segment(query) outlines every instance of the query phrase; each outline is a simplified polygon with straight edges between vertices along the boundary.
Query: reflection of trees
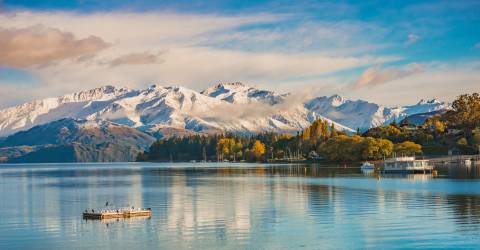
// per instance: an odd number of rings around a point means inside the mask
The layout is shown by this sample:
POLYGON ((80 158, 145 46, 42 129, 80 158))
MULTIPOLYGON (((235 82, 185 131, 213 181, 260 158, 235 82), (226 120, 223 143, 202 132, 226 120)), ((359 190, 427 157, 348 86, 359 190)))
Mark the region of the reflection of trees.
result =
POLYGON ((448 175, 449 178, 458 179, 476 179, 480 178, 480 165, 473 165, 468 167, 463 165, 452 165, 452 166, 441 168, 441 172, 439 173, 444 173, 448 175))
MULTIPOLYGON (((350 175, 358 176, 359 172, 358 168, 338 166, 334 167, 315 165, 293 164, 289 165, 248 165, 237 167, 200 168, 150 169, 143 171, 143 187, 157 187, 161 182, 164 187, 175 188, 181 194, 188 196, 188 192, 192 191, 190 198, 196 201, 180 200, 184 205, 191 204, 181 209, 185 212, 182 216, 188 216, 189 208, 195 208, 197 215, 207 220, 218 220, 217 216, 202 214, 201 210, 220 211, 218 207, 207 205, 216 199, 229 200, 238 208, 237 213, 242 215, 232 222, 237 227, 249 227, 248 210, 254 207, 265 206, 262 211, 269 211, 254 220, 258 225, 267 224, 274 217, 279 216, 275 203, 282 199, 288 199, 282 196, 289 196, 288 200, 282 200, 289 202, 295 197, 297 204, 292 204, 292 209, 296 206, 304 206, 301 210, 326 223, 335 223, 335 214, 341 209, 348 209, 360 214, 365 212, 380 211, 389 207, 388 203, 397 202, 407 210, 418 205, 427 208, 439 209, 449 208, 450 213, 454 216, 453 220, 461 225, 480 227, 480 196, 474 194, 470 195, 466 194, 412 193, 397 191, 387 191, 379 189, 366 190, 322 184, 302 179, 290 179, 290 183, 284 179, 275 179, 272 183, 270 177, 307 177, 311 178, 350 175), (256 181, 251 182, 237 177, 261 177, 256 181), (181 186, 191 187, 190 191, 186 189, 177 189, 181 186), (303 200, 298 197, 306 196, 308 200, 303 200), (205 183, 214 180, 214 185, 205 183), (206 195, 214 193, 214 198, 206 195), (173 176, 184 176, 179 179, 173 176), (216 177, 227 177, 225 179, 216 177)), ((480 178, 480 170, 478 166, 466 167, 451 167, 440 171, 441 175, 456 179, 473 178, 480 178)), ((180 202, 173 202, 170 189, 168 192, 144 194, 143 201, 159 200, 159 195, 163 196, 162 200, 168 204, 180 202)), ((397 178, 404 178, 414 180, 430 181, 433 176, 415 176, 401 175, 397 178)), ((220 218, 227 218, 232 215, 219 213, 220 218)), ((161 210, 162 216, 169 216, 167 210, 161 210)), ((384 178, 395 178, 390 175, 384 178)))
POLYGON ((335 200, 337 196, 342 194, 337 194, 337 188, 332 186, 322 185, 305 185, 304 189, 308 190, 309 200, 309 205, 310 211, 315 211, 311 213, 313 217, 329 223, 333 223, 335 220, 335 200), (326 217, 327 214, 332 216, 326 217))
POLYGON ((256 177, 265 176, 305 177, 332 177, 340 175, 356 175, 360 173, 358 166, 346 165, 341 165, 329 166, 313 164, 314 165, 300 164, 292 164, 288 165, 255 165, 235 167, 209 167, 167 169, 151 171, 155 174, 181 174, 201 176, 203 175, 208 176, 258 176, 256 177))
MULTIPOLYGON (((292 224, 305 226, 305 233, 315 240, 320 231, 330 237, 350 232, 366 233, 364 238, 378 239, 378 226, 410 226, 428 230, 429 225, 438 225, 438 221, 417 225, 400 223, 425 220, 440 220, 447 230, 460 230, 462 234, 472 234, 480 232, 480 195, 462 192, 470 186, 459 187, 456 183, 442 184, 439 189, 390 189, 381 184, 390 183, 392 176, 382 177, 376 187, 374 178, 364 179, 357 168, 339 166, 333 167, 314 165, 264 165, 247 164, 238 166, 214 167, 156 167, 107 169, 99 168, 79 168, 71 170, 47 170, 0 172, 0 180, 8 183, 1 188, 8 200, 0 205, 6 211, 22 207, 25 223, 31 227, 38 224, 61 229, 63 238, 72 239, 87 229, 92 230, 91 237, 100 237, 105 244, 116 244, 115 239, 125 237, 133 239, 153 230, 158 235, 148 235, 152 243, 169 242, 181 248, 191 247, 192 242, 206 248, 215 246, 234 247, 237 239, 263 244, 274 241, 276 226, 283 230, 292 224), (154 211, 153 218, 146 220, 126 220, 113 223, 109 222, 109 230, 104 230, 106 226, 78 220, 78 216, 85 207, 95 207, 103 205, 106 199, 118 205, 127 204, 151 207, 154 211), (206 234, 217 236, 212 242, 202 242, 206 234), (317 178, 352 175, 358 178, 317 178), (336 235, 328 235, 330 225, 338 225, 330 231, 336 235), (16 183, 16 189, 10 190, 10 183, 16 183), (464 194, 451 194, 456 191, 464 194), (116 230, 122 227, 129 230, 116 230)), ((457 178, 472 178, 479 175, 479 167, 447 169, 445 174, 457 178)), ((397 178, 411 179, 418 183, 418 178, 430 188, 438 184, 430 185, 430 176, 408 176, 402 175, 397 178)), ((398 183, 414 182, 394 179, 398 183)))
POLYGON ((446 201, 447 204, 443 205, 448 205, 453 209, 453 213, 456 219, 455 221, 461 225, 464 225, 470 228, 470 230, 473 225, 478 231, 480 228, 480 196, 474 195, 448 195, 446 201))

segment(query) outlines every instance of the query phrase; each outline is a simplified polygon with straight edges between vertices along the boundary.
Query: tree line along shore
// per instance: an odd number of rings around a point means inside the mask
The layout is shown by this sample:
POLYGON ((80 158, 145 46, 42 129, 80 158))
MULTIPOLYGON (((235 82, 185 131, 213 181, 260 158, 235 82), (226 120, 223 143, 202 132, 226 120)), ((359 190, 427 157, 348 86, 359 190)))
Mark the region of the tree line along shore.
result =
POLYGON ((327 161, 344 162, 349 162, 365 160, 380 160, 393 154, 402 155, 415 155, 434 156, 452 154, 478 154, 480 149, 480 93, 460 95, 453 103, 451 108, 442 113, 431 116, 421 124, 414 124, 407 118, 399 123, 393 122, 388 125, 371 128, 364 132, 357 129, 357 133, 351 134, 336 130, 334 124, 329 125, 326 121, 320 119, 315 121, 308 127, 294 135, 267 132, 251 135, 243 135, 231 133, 208 135, 194 135, 159 139, 151 145, 148 151, 141 153, 137 156, 137 161, 232 161, 263 162, 289 160, 314 160, 322 159, 327 161))

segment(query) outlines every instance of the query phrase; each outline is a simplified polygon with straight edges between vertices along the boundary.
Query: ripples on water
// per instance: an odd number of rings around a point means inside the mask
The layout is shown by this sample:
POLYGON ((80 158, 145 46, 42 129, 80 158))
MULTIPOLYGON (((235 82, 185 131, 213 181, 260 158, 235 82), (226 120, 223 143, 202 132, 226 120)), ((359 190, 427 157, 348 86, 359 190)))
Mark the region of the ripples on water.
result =
POLYGON ((172 249, 259 249, 378 248, 477 248, 480 244, 480 167, 463 168, 459 167, 441 168, 439 176, 424 175, 392 176, 362 175, 357 167, 289 165, 213 164, 73 164, 67 165, 0 165, 0 249, 104 248, 119 249, 157 248, 172 249), (81 214, 85 208, 101 208, 107 201, 118 206, 152 207, 154 217, 120 220, 98 221, 82 221, 81 214))

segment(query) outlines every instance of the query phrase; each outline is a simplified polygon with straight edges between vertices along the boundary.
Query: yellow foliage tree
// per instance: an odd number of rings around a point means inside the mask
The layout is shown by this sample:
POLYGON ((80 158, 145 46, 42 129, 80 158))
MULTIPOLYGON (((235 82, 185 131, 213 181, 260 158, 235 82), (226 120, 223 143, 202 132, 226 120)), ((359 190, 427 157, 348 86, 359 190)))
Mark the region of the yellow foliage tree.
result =
POLYGON ((394 147, 394 151, 397 153, 402 154, 407 154, 421 153, 422 151, 422 146, 413 142, 409 141, 404 141, 404 142, 396 144, 394 147))
POLYGON ((231 138, 222 138, 218 141, 217 146, 217 157, 219 160, 228 159, 232 158, 233 156, 236 152, 237 151, 235 139, 231 138))
POLYGON ((253 143, 252 150, 251 150, 255 156, 256 160, 260 160, 261 158, 265 153, 265 146, 261 141, 257 140, 253 143))

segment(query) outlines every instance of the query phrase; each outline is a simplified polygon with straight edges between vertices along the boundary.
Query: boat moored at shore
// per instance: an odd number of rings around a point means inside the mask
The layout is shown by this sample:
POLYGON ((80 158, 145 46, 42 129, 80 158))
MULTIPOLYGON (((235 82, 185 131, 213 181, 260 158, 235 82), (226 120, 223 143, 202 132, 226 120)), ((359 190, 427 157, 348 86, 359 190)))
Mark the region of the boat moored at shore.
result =
POLYGON ((418 160, 413 157, 408 157, 402 156, 404 157, 395 157, 384 160, 384 167, 383 172, 386 173, 431 173, 433 170, 433 165, 430 164, 428 160, 418 160))
POLYGON ((364 171, 374 170, 375 168, 374 164, 373 164, 369 162, 364 162, 361 166, 361 170, 364 171))
POLYGON ((375 172, 375 165, 369 162, 365 162, 361 165, 360 169, 363 174, 371 174, 375 172))

